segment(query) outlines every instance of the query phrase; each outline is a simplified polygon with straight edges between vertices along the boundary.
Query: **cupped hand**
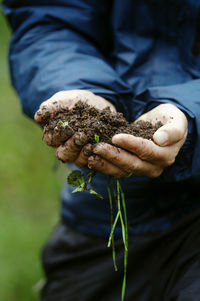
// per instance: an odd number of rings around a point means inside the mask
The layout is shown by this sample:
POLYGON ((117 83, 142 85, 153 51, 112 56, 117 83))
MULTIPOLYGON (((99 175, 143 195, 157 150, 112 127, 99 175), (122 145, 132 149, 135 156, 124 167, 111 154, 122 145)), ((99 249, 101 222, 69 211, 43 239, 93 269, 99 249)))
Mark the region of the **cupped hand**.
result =
POLYGON ((121 177, 127 177, 132 175, 139 176, 146 176, 154 178, 160 176, 165 168, 173 164, 178 153, 185 141, 187 134, 187 130, 188 126, 187 119, 183 112, 175 106, 171 104, 161 104, 147 113, 143 114, 138 120, 148 121, 154 124, 158 121, 162 122, 163 126, 156 131, 153 136, 153 141, 134 136, 127 134, 121 134, 115 135, 112 139, 114 146, 104 143, 99 143, 94 149, 95 156, 90 156, 88 160, 88 166, 100 172, 120 178, 121 177))
MULTIPOLYGON (((70 90, 66 91, 61 91, 55 94, 50 98, 42 103, 39 109, 35 114, 34 118, 37 123, 47 124, 49 120, 53 118, 59 111, 66 108, 70 109, 79 101, 81 101, 97 108, 101 110, 108 106, 110 107, 111 111, 116 112, 115 106, 105 99, 92 93, 92 92, 84 90, 70 90)), ((43 139, 49 146, 55 147, 56 151, 56 156, 64 162, 73 162, 79 167, 86 167, 88 164, 88 158, 91 154, 91 145, 88 144, 87 138, 85 134, 80 132, 75 133, 72 129, 68 128, 67 135, 65 130, 65 137, 58 137, 58 133, 55 128, 53 132, 48 130, 48 128, 44 128, 43 139)))

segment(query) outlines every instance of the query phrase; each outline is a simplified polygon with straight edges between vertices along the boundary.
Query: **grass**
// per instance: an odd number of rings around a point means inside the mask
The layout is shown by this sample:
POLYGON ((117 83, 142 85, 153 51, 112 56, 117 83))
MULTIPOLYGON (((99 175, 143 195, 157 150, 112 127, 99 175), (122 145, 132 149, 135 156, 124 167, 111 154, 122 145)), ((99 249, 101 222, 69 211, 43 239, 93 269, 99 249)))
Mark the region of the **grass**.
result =
POLYGON ((0 34, 1 38, 0 57, 0 156, 0 263, 1 270, 0 277, 0 300, 9 301, 34 301, 38 300, 38 294, 33 290, 33 286, 43 277, 40 262, 40 251, 52 228, 58 220, 59 204, 59 192, 64 179, 66 170, 65 166, 60 167, 56 172, 52 169, 56 162, 54 151, 44 145, 41 139, 42 133, 40 128, 30 120, 25 117, 21 112, 19 101, 11 87, 9 80, 7 62, 7 49, 10 34, 2 15, 0 15, 0 34))

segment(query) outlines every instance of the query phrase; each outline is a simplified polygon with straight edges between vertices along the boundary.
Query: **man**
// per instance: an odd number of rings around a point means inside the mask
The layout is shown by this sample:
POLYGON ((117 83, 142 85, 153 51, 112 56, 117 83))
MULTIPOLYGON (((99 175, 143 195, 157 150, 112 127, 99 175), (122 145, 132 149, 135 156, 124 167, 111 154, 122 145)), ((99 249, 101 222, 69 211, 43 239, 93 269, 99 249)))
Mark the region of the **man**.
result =
POLYGON ((154 142, 124 134, 114 136, 112 141, 117 147, 99 143, 94 150, 95 156, 87 156, 85 150, 88 145, 77 148, 72 137, 56 149, 57 157, 66 162, 72 162, 88 173, 87 166, 101 172, 95 177, 94 189, 104 197, 104 201, 97 200, 86 193, 71 195, 71 187, 65 187, 62 194, 61 224, 57 227, 43 253, 44 266, 47 279, 42 295, 42 300, 110 300, 120 300, 121 283, 123 276, 123 246, 118 225, 115 232, 117 259, 119 271, 113 272, 111 251, 105 247, 110 230, 109 207, 106 191, 107 174, 122 178, 121 183, 126 196, 129 227, 129 249, 126 300, 148 301, 199 300, 200 290, 200 238, 199 234, 200 196, 198 189, 200 181, 200 161, 198 157, 200 148, 200 38, 199 34, 200 18, 200 0, 175 1, 143 0, 111 1, 73 0, 32 0, 26 1, 4 0, 3 8, 13 30, 13 35, 10 46, 10 61, 12 81, 20 97, 24 112, 38 122, 44 107, 51 111, 50 118, 63 106, 71 107, 79 100, 86 101, 99 109, 109 105, 113 111, 122 111, 129 122, 139 118, 153 122, 160 120, 165 124, 153 135, 154 142))

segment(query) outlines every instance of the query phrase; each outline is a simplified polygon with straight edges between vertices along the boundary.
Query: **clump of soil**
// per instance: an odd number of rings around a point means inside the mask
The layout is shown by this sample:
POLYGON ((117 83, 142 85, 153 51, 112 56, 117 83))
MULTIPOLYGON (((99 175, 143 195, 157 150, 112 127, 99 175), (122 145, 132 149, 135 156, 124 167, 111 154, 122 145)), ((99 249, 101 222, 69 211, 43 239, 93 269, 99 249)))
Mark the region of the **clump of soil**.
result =
POLYGON ((49 141, 44 141, 48 144, 53 146, 57 146, 64 142, 76 132, 83 133, 86 135, 88 143, 94 144, 97 142, 95 136, 99 136, 99 142, 104 142, 112 144, 111 139, 115 134, 124 133, 129 134, 147 139, 152 140, 153 135, 158 128, 162 126, 162 123, 159 121, 154 125, 149 122, 141 121, 133 123, 128 123, 124 117, 122 113, 112 113, 109 107, 102 110, 99 110, 84 103, 79 100, 71 110, 67 109, 63 109, 52 119, 46 124, 44 129, 44 133, 48 133, 51 138, 49 141))

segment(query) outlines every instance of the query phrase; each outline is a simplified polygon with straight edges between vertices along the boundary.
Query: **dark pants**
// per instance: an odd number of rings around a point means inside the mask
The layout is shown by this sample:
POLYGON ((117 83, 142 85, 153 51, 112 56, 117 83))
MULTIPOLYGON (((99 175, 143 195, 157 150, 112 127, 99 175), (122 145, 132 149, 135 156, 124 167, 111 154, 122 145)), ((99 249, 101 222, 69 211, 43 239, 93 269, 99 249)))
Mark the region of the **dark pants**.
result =
MULTIPOLYGON (((129 237, 129 251, 126 295, 125 300, 130 301, 200 301, 200 210, 198 210, 188 216, 169 230, 161 234, 157 234, 139 235, 135 237, 129 237)), ((116 245, 118 272, 115 272, 113 268, 111 249, 107 248, 107 239, 103 239, 98 237, 90 237, 86 235, 75 231, 62 223, 55 230, 44 250, 43 255, 43 263, 47 278, 47 282, 42 292, 41 300, 48 301, 120 301, 122 281, 123 279, 123 245, 121 241, 117 241, 116 245)))

